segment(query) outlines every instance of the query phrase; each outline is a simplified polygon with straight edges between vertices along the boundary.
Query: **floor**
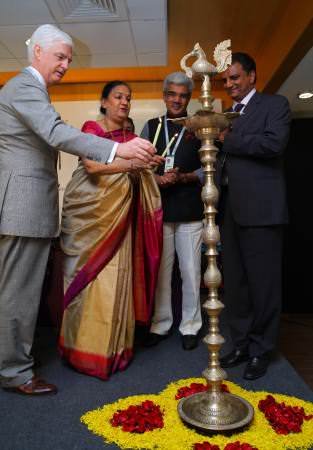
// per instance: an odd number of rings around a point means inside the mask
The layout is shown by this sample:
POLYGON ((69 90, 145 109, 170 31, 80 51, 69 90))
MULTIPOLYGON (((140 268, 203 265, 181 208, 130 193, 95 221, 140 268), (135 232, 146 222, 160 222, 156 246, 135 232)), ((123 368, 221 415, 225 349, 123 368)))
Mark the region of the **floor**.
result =
MULTIPOLYGON (((26 398, 0 389, 0 446, 1 450, 91 450, 118 449, 114 444, 104 444, 102 439, 90 432, 79 420, 83 414, 124 397, 163 391, 169 382, 192 377, 200 377, 208 362, 208 347, 201 343, 195 350, 186 353, 182 348, 180 336, 176 328, 168 339, 155 347, 147 348, 138 345, 133 363, 126 370, 114 374, 109 381, 103 382, 75 371, 61 361, 55 347, 56 336, 51 327, 38 327, 35 350, 36 358, 40 362, 39 375, 56 384, 59 389, 59 395, 35 398, 26 398)), ((244 364, 227 370, 228 379, 249 391, 279 392, 291 396, 313 402, 313 391, 280 353, 273 361, 266 376, 256 380, 250 381, 242 379, 244 364)), ((231 342, 228 338, 225 343, 225 354, 231 349, 231 342)), ((290 332, 291 323, 287 322, 290 336, 296 332, 290 332)), ((186 450, 186 445, 174 447, 186 450)), ((296 449, 295 445, 287 445, 291 449, 296 449)), ((201 437, 199 442, 206 440, 201 437)), ((262 450, 269 448, 265 445, 262 450)), ((172 449, 170 444, 167 449, 172 449)))
POLYGON ((313 391, 313 353, 312 349, 313 341, 313 314, 291 314, 282 314, 279 344, 280 350, 290 363, 296 370, 306 383, 313 391))

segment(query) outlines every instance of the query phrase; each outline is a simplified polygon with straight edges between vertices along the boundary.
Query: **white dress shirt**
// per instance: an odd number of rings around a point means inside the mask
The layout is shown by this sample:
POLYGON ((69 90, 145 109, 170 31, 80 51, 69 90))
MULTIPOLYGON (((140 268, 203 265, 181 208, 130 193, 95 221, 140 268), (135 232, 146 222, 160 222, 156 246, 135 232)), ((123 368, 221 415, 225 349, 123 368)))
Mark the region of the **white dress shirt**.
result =
POLYGON ((240 102, 234 102, 232 107, 234 111, 237 104, 242 104, 245 106, 241 109, 240 114, 243 114, 245 108, 248 103, 254 94, 255 94, 256 90, 254 87, 240 102))

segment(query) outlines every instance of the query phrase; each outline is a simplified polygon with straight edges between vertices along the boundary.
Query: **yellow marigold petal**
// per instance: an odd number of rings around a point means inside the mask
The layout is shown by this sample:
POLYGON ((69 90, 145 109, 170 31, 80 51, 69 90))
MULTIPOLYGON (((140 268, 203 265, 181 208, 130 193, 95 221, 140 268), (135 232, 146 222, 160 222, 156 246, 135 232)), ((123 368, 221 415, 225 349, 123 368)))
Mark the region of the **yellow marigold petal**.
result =
MULTIPOLYGON (((208 438, 185 426, 182 422, 177 412, 177 402, 175 396, 179 387, 188 386, 192 383, 204 383, 204 378, 190 378, 176 381, 170 384, 158 395, 141 395, 124 398, 95 410, 88 412, 81 417, 81 421, 87 426, 90 431, 104 438, 107 443, 114 443, 122 449, 173 450, 192 450, 194 443, 206 440, 223 448, 228 443, 236 441, 246 442, 260 450, 266 450, 309 449, 313 444, 313 430, 312 421, 305 421, 302 427, 302 432, 285 436, 279 435, 271 428, 263 414, 258 409, 258 402, 266 397, 269 392, 259 392, 247 391, 232 382, 225 382, 232 394, 238 395, 250 402, 255 409, 255 417, 250 427, 246 430, 229 437, 217 434, 208 438), (112 427, 109 420, 118 409, 125 409, 132 405, 140 404, 143 400, 150 400, 159 405, 164 412, 164 428, 140 434, 124 432, 120 427, 112 427)), ((302 406, 307 414, 313 414, 313 404, 297 398, 281 394, 273 394, 278 402, 284 401, 287 405, 302 406)))

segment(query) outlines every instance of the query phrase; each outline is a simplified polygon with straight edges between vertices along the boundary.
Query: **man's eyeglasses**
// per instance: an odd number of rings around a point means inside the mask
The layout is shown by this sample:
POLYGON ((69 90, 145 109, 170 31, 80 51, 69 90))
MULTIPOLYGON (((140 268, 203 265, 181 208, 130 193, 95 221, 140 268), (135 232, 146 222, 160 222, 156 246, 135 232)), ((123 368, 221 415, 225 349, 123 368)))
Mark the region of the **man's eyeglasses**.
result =
POLYGON ((166 91, 165 94, 166 97, 170 99, 173 98, 177 98, 182 99, 184 100, 189 98, 190 97, 190 93, 177 93, 173 91, 166 91))

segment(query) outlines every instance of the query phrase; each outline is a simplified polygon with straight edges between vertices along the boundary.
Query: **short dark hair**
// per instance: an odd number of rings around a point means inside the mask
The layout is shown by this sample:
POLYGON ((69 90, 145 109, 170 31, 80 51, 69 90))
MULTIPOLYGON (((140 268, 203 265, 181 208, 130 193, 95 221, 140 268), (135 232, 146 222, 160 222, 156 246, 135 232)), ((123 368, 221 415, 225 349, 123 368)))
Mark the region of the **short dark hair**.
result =
POLYGON ((253 71, 256 73, 256 65, 255 61, 251 56, 246 53, 242 52, 234 52, 236 53, 232 53, 232 64, 237 63, 241 64, 242 67, 246 73, 251 73, 249 72, 253 71))
MULTIPOLYGON (((129 90, 131 93, 131 89, 130 87, 126 82, 118 80, 114 80, 109 82, 103 87, 103 88, 101 96, 101 100, 103 99, 107 99, 112 90, 116 87, 121 85, 126 86, 129 90)), ((105 115, 106 111, 106 109, 101 106, 100 108, 100 112, 105 115)))

